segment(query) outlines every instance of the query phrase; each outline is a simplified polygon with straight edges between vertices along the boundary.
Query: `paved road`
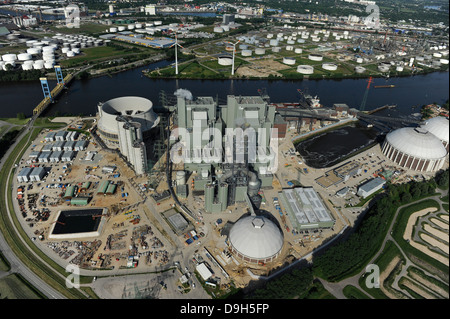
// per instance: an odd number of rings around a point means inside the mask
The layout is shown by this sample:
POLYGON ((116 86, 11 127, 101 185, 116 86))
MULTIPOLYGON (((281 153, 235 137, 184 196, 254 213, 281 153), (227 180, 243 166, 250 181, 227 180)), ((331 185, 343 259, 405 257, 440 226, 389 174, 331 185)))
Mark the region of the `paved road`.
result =
MULTIPOLYGON (((54 299, 61 299, 66 298, 57 291, 51 287, 38 276, 28 269, 26 265, 18 258, 10 248, 2 234, 0 232, 0 249, 5 258, 7 259, 12 269, 7 273, 9 274, 16 273, 22 275, 26 280, 43 294, 49 298, 54 299)), ((17 145, 27 133, 28 133, 34 122, 34 120, 30 120, 21 134, 17 137, 15 141, 3 156, 3 159, 8 158, 17 145)), ((0 171, 3 167, 4 161, 0 159, 0 171)), ((6 199, 6 193, 10 190, 6 189, 4 195, 6 199)), ((10 214, 9 210, 7 213, 10 214)))

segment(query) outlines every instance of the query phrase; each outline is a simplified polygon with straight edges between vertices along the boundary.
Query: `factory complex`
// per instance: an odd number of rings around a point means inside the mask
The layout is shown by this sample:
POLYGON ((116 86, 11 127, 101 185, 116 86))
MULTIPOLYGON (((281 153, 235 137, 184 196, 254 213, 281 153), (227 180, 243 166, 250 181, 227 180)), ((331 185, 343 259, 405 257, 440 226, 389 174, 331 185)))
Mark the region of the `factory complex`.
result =
MULTIPOLYGON (((57 130, 45 130, 32 142, 16 169, 14 184, 15 208, 25 231, 40 248, 60 265, 76 264, 86 271, 101 269, 108 275, 127 273, 132 269, 143 272, 169 268, 179 261, 176 252, 181 248, 187 264, 193 263, 199 278, 209 287, 228 289, 230 283, 243 288, 252 280, 283 270, 283 265, 294 263, 321 247, 322 243, 352 225, 364 208, 365 200, 383 190, 388 181, 404 181, 420 174, 425 178, 448 166, 448 119, 432 118, 416 128, 406 127, 391 131, 382 142, 331 167, 318 169, 306 165, 293 143, 298 134, 264 96, 244 96, 228 95, 225 103, 208 96, 177 95, 174 104, 167 107, 168 112, 156 113, 150 100, 135 96, 118 97, 99 103, 97 116, 88 118, 68 118, 67 127, 57 130), (163 152, 157 152, 157 142, 170 146, 163 152)), ((189 284, 189 275, 183 271, 180 282, 189 284)), ((333 111, 341 112, 343 106, 338 104, 333 111)))

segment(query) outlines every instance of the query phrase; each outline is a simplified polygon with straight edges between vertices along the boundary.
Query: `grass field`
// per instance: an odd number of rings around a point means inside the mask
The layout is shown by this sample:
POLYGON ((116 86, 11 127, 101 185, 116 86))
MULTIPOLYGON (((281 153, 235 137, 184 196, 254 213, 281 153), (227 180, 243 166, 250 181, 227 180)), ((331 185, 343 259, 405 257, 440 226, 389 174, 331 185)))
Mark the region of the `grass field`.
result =
POLYGON ((59 33, 70 34, 80 34, 91 35, 95 34, 102 33, 109 29, 109 27, 105 25, 98 24, 92 23, 88 23, 84 24, 81 24, 79 28, 56 27, 50 27, 50 29, 54 31, 59 33))
POLYGON ((113 57, 117 57, 127 55, 123 50, 120 50, 114 47, 104 46, 96 47, 83 49, 83 53, 79 56, 74 58, 64 60, 60 63, 62 67, 69 67, 83 63, 87 63, 95 61, 107 60, 113 57))
POLYGON ((0 279, 0 299, 42 299, 43 297, 25 282, 21 277, 14 274, 12 274, 0 279))

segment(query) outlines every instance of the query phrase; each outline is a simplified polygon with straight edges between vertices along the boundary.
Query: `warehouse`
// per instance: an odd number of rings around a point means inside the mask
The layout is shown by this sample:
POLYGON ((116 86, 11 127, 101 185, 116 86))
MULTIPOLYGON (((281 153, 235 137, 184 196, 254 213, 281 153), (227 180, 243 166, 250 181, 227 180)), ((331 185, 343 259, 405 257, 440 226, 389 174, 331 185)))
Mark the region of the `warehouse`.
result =
POLYGON ((33 169, 29 167, 24 167, 19 173, 17 177, 17 180, 19 183, 24 182, 28 182, 30 177, 30 174, 33 169))
POLYGON ((70 205, 79 206, 85 206, 89 204, 90 198, 88 197, 74 197, 76 198, 72 198, 70 202, 72 204, 70 205))
POLYGON ((76 189, 75 190, 75 185, 71 185, 66 188, 66 191, 64 195, 64 199, 70 199, 74 197, 76 189))
POLYGON ((109 185, 110 181, 106 180, 105 180, 101 182, 98 188, 97 193, 98 194, 106 194, 107 189, 109 185))
POLYGON ((65 142, 63 141, 58 141, 52 145, 52 150, 55 151, 63 151, 64 149, 65 142))
POLYGON ((38 160, 38 162, 42 163, 46 163, 49 162, 49 157, 50 159, 51 152, 43 152, 39 155, 38 160))
POLYGON ((213 274, 210 270, 205 264, 204 262, 196 266, 196 270, 202 278, 205 281, 212 277, 213 275, 213 274))
POLYGON ((29 180, 32 181, 41 181, 44 177, 46 175, 46 171, 44 167, 35 167, 30 174, 30 176, 29 180))
POLYGON ((331 228, 334 226, 335 222, 319 195, 313 188, 306 188, 298 187, 291 189, 285 189, 279 193, 280 202, 285 210, 292 224, 298 231, 302 230, 322 228, 331 228))
POLYGON ((61 159, 63 162, 67 162, 72 161, 75 156, 75 153, 72 151, 65 151, 62 156, 61 159))
POLYGON ((55 138, 56 132, 50 132, 46 135, 45 140, 47 142, 51 142, 55 141, 55 138))
POLYGON ((41 151, 44 152, 49 152, 53 151, 53 145, 55 144, 52 143, 44 145, 41 151))
POLYGON ((82 151, 86 149, 87 145, 87 141, 83 140, 81 141, 77 141, 74 146, 73 150, 76 151, 82 151))
POLYGON ((61 159, 63 152, 61 151, 54 151, 56 152, 52 152, 49 159, 51 163, 52 162, 57 162, 61 161, 61 159))
POLYGON ((369 181, 360 186, 359 186, 357 194, 359 196, 365 198, 369 196, 379 190, 382 189, 386 182, 385 180, 379 177, 372 179, 369 181))
POLYGON ((39 156, 42 153, 39 151, 32 151, 29 156, 29 158, 33 161, 37 161, 39 156))
POLYGON ((72 151, 74 150, 75 142, 76 141, 69 141, 65 142, 63 149, 65 151, 72 151))
POLYGON ((65 131, 60 131, 56 133, 55 138, 56 141, 65 141, 66 139, 66 137, 68 133, 65 131))

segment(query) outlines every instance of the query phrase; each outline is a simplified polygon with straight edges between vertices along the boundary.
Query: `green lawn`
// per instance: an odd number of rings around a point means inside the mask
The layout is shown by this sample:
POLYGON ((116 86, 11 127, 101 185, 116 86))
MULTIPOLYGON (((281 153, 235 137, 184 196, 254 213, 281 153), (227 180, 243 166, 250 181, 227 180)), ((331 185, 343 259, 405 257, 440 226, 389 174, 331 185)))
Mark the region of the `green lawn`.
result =
POLYGON ((59 33, 70 34, 82 34, 91 35, 100 33, 104 33, 105 31, 109 30, 109 27, 105 25, 93 23, 88 23, 84 24, 81 24, 79 28, 55 27, 53 26, 49 28, 54 31, 59 33))
POLYGON ((0 279, 0 299, 42 299, 43 297, 33 288, 24 280, 19 276, 15 274, 12 274, 0 279))
POLYGON ((81 55, 73 58, 66 59, 60 63, 62 67, 71 67, 83 63, 90 63, 88 62, 107 60, 116 57, 124 56, 128 55, 132 55, 132 53, 127 53, 126 51, 118 49, 114 47, 106 46, 102 46, 98 47, 87 48, 83 49, 81 55))

